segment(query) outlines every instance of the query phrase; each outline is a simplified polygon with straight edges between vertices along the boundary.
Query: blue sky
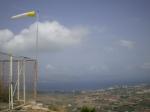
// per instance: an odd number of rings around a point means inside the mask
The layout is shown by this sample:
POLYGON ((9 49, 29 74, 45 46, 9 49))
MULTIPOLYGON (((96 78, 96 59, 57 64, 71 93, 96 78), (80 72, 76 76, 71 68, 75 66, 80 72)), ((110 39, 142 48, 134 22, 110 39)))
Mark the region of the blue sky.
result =
POLYGON ((12 51, 17 55, 23 54, 22 55, 34 57, 35 51, 35 44, 36 18, 27 18, 15 20, 11 20, 10 17, 16 14, 32 10, 39 10, 40 14, 39 25, 39 59, 40 65, 39 84, 50 84, 50 88, 86 88, 90 85, 91 88, 98 87, 102 84, 105 85, 119 83, 125 84, 133 82, 150 82, 150 54, 149 50, 150 46, 149 42, 150 42, 150 0, 60 0, 20 0, 1 0, 0 3, 0 50, 5 52, 12 51))

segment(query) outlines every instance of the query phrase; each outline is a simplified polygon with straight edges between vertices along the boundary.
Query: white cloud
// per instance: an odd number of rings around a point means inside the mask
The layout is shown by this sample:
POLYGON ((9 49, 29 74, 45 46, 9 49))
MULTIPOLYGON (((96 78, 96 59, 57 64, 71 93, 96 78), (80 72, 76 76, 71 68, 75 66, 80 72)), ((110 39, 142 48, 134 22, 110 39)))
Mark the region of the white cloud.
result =
POLYGON ((135 43, 135 42, 128 40, 120 40, 119 43, 120 46, 129 48, 129 49, 134 47, 135 43))
MULTIPOLYGON (((62 25, 56 21, 51 22, 47 21, 45 22, 39 22, 39 52, 44 52, 54 51, 62 49, 67 46, 76 44, 80 42, 82 38, 86 36, 88 32, 88 30, 87 29, 82 27, 74 28, 68 28, 62 25)), ((10 50, 14 52, 24 52, 28 51, 32 52, 35 51, 35 44, 36 32, 37 24, 35 23, 31 25, 30 24, 29 28, 23 29, 19 34, 15 35, 9 30, 0 30, 0 49, 5 50, 3 51, 8 51, 10 50)))
POLYGON ((9 41, 10 41, 10 39, 14 36, 12 32, 7 29, 3 29, 5 30, 0 30, 0 47, 2 47, 2 45, 3 45, 9 41))

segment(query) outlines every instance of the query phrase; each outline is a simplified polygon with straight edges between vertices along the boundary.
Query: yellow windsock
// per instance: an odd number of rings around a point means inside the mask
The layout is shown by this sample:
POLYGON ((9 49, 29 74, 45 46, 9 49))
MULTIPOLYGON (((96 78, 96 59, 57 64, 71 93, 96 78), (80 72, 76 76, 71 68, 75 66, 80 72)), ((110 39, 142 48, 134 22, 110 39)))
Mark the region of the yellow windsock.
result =
POLYGON ((14 16, 11 17, 11 19, 16 19, 24 17, 32 17, 36 16, 36 12, 34 11, 29 11, 29 12, 18 14, 14 16))

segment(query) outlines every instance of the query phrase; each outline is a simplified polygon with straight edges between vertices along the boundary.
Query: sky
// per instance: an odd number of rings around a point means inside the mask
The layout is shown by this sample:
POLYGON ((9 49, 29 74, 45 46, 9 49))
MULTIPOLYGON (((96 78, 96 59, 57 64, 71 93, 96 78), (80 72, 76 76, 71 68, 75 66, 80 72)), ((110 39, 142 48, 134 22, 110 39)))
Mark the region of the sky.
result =
POLYGON ((54 89, 86 89, 99 88, 112 85, 119 84, 146 83, 150 83, 150 54, 149 50, 150 46, 150 1, 148 0, 60 0, 0 0, 0 51, 7 52, 11 52, 16 55, 21 55, 35 58, 35 43, 37 23, 39 28, 38 34, 39 36, 38 58, 39 62, 39 75, 38 80, 39 88, 54 89), (17 14, 29 11, 34 10, 39 11, 39 21, 37 22, 35 17, 25 18, 13 20, 10 17, 17 14))

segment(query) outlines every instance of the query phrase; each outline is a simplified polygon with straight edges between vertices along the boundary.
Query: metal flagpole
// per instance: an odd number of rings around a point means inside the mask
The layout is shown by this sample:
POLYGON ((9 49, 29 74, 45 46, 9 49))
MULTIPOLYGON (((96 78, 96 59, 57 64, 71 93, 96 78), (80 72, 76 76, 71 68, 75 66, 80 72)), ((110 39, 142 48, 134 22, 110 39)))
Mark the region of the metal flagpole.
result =
MULTIPOLYGON (((27 13, 18 14, 14 16, 11 17, 11 19, 15 19, 25 17, 32 17, 36 16, 36 22, 37 26, 36 33, 36 42, 35 45, 36 43, 35 47, 36 51, 35 49, 36 55, 35 57, 37 62, 38 57, 38 29, 39 15, 39 11, 35 12, 33 9, 33 11, 25 12, 27 13)), ((24 79, 23 84, 24 82, 23 89, 24 87, 23 91, 24 89, 23 95, 24 93, 23 97, 24 95, 24 104, 25 102, 25 59, 23 62, 23 81, 24 79)), ((35 76, 34 87, 34 91, 35 97, 36 99, 36 95, 37 85, 36 87, 37 81, 37 72, 35 76)))
POLYGON ((18 84, 17 89, 18 93, 17 96, 18 94, 17 98, 18 102, 20 98, 20 63, 18 59, 18 72, 17 70, 18 74, 18 84))
POLYGON ((39 28, 38 29, 39 16, 39 11, 37 11, 36 14, 36 22, 37 26, 36 33, 36 61, 38 58, 38 38, 39 40, 38 36, 38 32, 39 28))
POLYGON ((37 11, 36 14, 36 22, 37 26, 36 29, 37 27, 36 32, 36 44, 35 42, 36 46, 35 45, 36 49, 36 58, 35 67, 35 71, 34 84, 34 98, 36 102, 37 92, 37 83, 38 69, 38 40, 39 42, 38 34, 39 28, 38 24, 39 20, 39 11, 37 11))

